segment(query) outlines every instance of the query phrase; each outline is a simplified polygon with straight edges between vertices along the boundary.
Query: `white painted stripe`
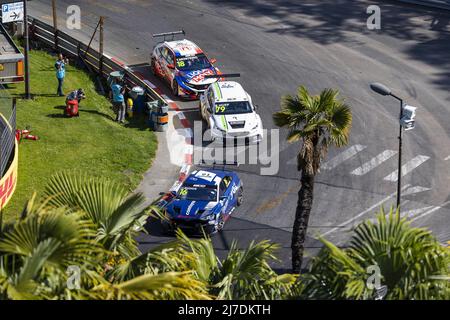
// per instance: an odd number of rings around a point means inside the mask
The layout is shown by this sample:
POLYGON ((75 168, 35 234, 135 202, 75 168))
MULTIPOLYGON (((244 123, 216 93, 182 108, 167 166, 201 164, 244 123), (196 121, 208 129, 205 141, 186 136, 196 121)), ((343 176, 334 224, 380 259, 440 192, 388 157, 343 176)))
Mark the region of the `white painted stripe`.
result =
POLYGON ((192 129, 188 128, 184 128, 182 129, 177 129, 177 132, 183 136, 183 137, 187 138, 191 138, 193 137, 193 133, 192 129))
POLYGON ((178 181, 176 181, 172 186, 169 191, 172 192, 177 192, 181 186, 182 184, 182 182, 178 181))
POLYGON ((185 174, 187 175, 189 173, 191 166, 187 164, 183 164, 183 165, 180 171, 180 174, 185 174))
MULTIPOLYGON (((341 229, 350 223, 358 219, 362 216, 370 212, 378 207, 382 204, 390 199, 395 197, 396 196, 396 192, 395 192, 384 198, 369 208, 361 212, 352 218, 348 220, 341 224, 340 223, 340 227, 336 227, 322 234, 322 237, 324 237, 340 229, 341 229)), ((411 185, 407 184, 401 189, 405 189, 411 185)))
POLYGON ((412 194, 421 192, 430 191, 431 189, 432 188, 428 188, 419 186, 415 186, 410 188, 408 188, 404 193, 403 191, 402 196, 404 196, 412 194))
POLYGON ((442 206, 437 206, 430 210, 411 220, 411 222, 415 221, 416 220, 424 217, 435 212, 436 211, 449 204, 450 204, 450 201, 447 201, 440 205, 442 206))
POLYGON ((366 174, 380 165, 384 162, 386 161, 396 154, 397 154, 397 151, 390 150, 386 150, 381 153, 367 162, 362 165, 351 172, 352 175, 357 175, 361 176, 366 174))
POLYGON ((339 154, 324 164, 322 168, 326 170, 330 170, 334 168, 343 162, 349 159, 354 156, 359 152, 365 149, 366 147, 367 146, 359 145, 354 145, 343 152, 339 154))
POLYGON ((178 112, 176 113, 179 119, 182 120, 186 119, 186 118, 183 112, 178 112))
POLYGON ((448 156, 443 160, 446 161, 450 160, 450 155, 448 156))
POLYGON ((192 155, 194 150, 193 145, 186 145, 184 151, 185 149, 184 153, 185 155, 187 154, 192 155))
MULTIPOLYGON (((420 155, 412 159, 402 166, 401 170, 402 172, 402 177, 406 175, 426 161, 431 157, 420 155)), ((396 170, 384 178, 384 180, 389 181, 396 182, 398 178, 398 170, 396 170)))

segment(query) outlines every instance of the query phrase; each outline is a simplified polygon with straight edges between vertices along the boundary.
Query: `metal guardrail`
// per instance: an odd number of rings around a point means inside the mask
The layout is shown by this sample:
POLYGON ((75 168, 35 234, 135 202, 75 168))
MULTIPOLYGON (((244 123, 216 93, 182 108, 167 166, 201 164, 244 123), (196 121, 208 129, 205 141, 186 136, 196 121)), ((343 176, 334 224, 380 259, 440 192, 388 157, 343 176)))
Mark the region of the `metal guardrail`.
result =
POLYGON ((13 99, 12 107, 12 111, 7 123, 2 115, 0 118, 0 179, 8 168, 8 165, 11 159, 11 155, 14 147, 15 134, 16 126, 16 101, 17 100, 13 99))
POLYGON ((149 101, 153 101, 157 100, 163 104, 167 104, 165 100, 152 88, 138 77, 134 73, 124 66, 120 65, 104 55, 93 49, 84 43, 65 33, 59 30, 55 30, 54 27, 36 18, 29 16, 28 23, 30 30, 30 39, 51 48, 56 49, 69 57, 82 60, 89 69, 105 79, 114 71, 122 71, 125 75, 124 79, 129 87, 138 86, 142 87, 145 91, 145 95, 149 101), (55 47, 55 40, 56 38, 57 47, 55 47))

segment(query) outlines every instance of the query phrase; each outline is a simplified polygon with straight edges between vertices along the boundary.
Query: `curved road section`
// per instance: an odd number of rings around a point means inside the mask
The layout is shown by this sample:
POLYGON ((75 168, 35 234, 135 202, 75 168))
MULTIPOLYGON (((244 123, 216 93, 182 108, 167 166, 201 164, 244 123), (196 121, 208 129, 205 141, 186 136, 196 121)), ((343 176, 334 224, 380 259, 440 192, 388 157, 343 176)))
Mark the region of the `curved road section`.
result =
MULTIPOLYGON (((413 225, 430 227, 442 243, 449 240, 450 200, 449 192, 450 174, 450 70, 450 14, 392 1, 301 1, 289 0, 279 1, 193 0, 150 1, 146 0, 95 2, 85 0, 71 1, 60 0, 58 4, 59 18, 65 17, 67 5, 79 4, 82 15, 82 29, 68 31, 87 42, 100 15, 106 16, 105 35, 107 52, 131 65, 174 100, 191 122, 200 119, 196 102, 177 101, 163 83, 153 77, 148 66, 149 55, 154 44, 152 33, 184 29, 188 37, 205 50, 209 57, 217 58, 219 69, 227 73, 241 72, 239 81, 253 97, 266 129, 276 129, 272 121, 272 113, 280 109, 280 95, 296 92, 297 85, 304 84, 315 94, 325 87, 338 88, 348 104, 352 106, 354 118, 349 147, 338 150, 331 149, 316 183, 314 206, 309 228, 308 254, 312 256, 320 245, 313 238, 319 234, 341 245, 345 245, 349 230, 362 220, 372 218, 381 206, 388 207, 395 204, 398 134, 398 105, 395 100, 377 95, 369 90, 369 82, 383 82, 411 105, 418 107, 416 129, 404 133, 402 212, 413 220, 413 225), (368 5, 377 4, 381 10, 381 30, 368 30, 366 22, 368 5)), ((278 140, 274 131, 267 140, 279 141, 276 146, 269 142, 269 150, 277 156, 279 167, 274 174, 264 175, 261 170, 268 167, 268 163, 243 164, 237 170, 246 187, 245 202, 226 226, 223 234, 213 237, 217 250, 224 253, 234 238, 243 246, 252 240, 269 239, 282 244, 280 268, 290 268, 290 235, 299 187, 299 174, 296 170, 295 158, 300 145, 286 143, 286 131, 280 131, 278 140)), ((32 1, 31 14, 51 22, 50 1, 32 1)), ((144 249, 168 239, 154 234, 140 239, 144 249)))

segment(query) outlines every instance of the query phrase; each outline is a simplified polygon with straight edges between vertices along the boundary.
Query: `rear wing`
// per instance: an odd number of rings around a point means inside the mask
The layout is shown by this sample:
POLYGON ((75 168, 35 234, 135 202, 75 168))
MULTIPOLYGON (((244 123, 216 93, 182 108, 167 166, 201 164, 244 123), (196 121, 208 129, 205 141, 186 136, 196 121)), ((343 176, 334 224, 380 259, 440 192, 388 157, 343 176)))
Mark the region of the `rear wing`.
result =
POLYGON ((186 34, 184 30, 181 30, 177 31, 163 33, 159 33, 151 35, 155 38, 158 38, 163 37, 163 40, 159 42, 162 42, 167 41, 169 37, 170 38, 169 40, 172 41, 173 41, 176 35, 180 35, 180 34, 184 35, 186 34))
MULTIPOLYGON (((215 160, 212 164, 212 165, 213 170, 220 169, 223 171, 225 171, 225 167, 228 166, 234 166, 239 167, 239 162, 235 161, 225 161, 221 163, 217 163, 215 160)), ((204 160, 202 160, 202 161, 195 165, 200 168, 210 168, 211 166, 211 164, 207 162, 204 160)))

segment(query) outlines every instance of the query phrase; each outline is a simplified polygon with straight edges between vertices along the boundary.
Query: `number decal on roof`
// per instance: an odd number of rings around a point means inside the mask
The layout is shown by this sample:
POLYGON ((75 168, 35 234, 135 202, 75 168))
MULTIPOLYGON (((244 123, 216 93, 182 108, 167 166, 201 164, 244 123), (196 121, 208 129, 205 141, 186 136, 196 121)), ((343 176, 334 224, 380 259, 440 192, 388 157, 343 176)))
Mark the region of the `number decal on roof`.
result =
POLYGON ((198 178, 209 181, 212 181, 216 175, 213 173, 206 171, 200 170, 195 176, 198 178))

